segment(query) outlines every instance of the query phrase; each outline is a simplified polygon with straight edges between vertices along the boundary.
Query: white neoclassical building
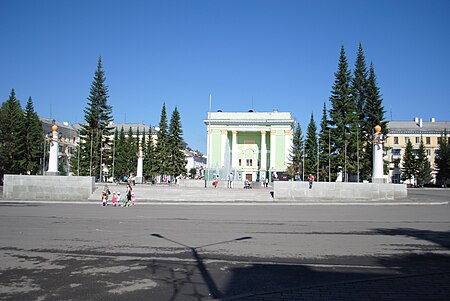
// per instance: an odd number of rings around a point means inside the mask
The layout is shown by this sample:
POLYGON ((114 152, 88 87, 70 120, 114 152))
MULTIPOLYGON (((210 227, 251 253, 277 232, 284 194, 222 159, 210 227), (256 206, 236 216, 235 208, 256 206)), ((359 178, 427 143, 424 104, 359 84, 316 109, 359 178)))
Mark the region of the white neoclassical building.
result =
POLYGON ((270 112, 208 112, 208 118, 203 121, 207 127, 207 152, 208 156, 207 165, 207 176, 210 180, 215 174, 224 180, 229 173, 233 172, 237 180, 263 181, 270 175, 277 175, 285 172, 290 162, 289 160, 293 137, 293 131, 295 124, 295 120, 290 112, 280 112, 276 111, 270 112))

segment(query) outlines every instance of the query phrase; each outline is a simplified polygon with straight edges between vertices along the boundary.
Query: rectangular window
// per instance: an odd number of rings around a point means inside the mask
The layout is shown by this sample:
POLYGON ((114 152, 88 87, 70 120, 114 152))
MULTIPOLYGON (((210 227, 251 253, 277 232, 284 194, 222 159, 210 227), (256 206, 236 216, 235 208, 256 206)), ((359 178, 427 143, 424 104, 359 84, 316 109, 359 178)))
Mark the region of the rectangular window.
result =
POLYGON ((437 137, 437 143, 440 144, 441 142, 441 137, 437 137))
POLYGON ((400 155, 401 154, 401 150, 399 149, 393 149, 392 151, 392 155, 400 155))
POLYGON ((394 162, 394 168, 398 168, 397 169, 399 168, 399 163, 398 162, 394 162))
POLYGON ((242 160, 240 159, 238 159, 238 165, 241 166, 242 166, 242 160))
POLYGON ((431 144, 431 137, 426 137, 426 144, 431 144))
POLYGON ((426 151, 427 156, 431 156, 431 151, 432 150, 428 149, 426 151))
POLYGON ((415 143, 418 144, 420 143, 420 137, 415 137, 415 143))
POLYGON ((252 166, 252 159, 246 159, 246 166, 252 166))
POLYGON ((409 137, 405 137, 405 144, 409 143, 410 142, 410 138, 409 137))
POLYGON ((394 144, 398 144, 398 137, 394 137, 394 144))

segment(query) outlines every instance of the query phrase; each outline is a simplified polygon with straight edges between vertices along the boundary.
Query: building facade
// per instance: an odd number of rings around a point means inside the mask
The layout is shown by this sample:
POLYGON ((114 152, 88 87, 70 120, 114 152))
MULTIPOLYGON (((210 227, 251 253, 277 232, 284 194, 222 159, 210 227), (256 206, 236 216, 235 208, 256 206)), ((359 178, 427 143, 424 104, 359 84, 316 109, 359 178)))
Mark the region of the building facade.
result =
POLYGON ((237 180, 259 181, 263 182, 267 178, 271 179, 280 173, 284 173, 290 163, 289 158, 292 144, 295 121, 290 112, 252 112, 210 112, 204 122, 207 127, 207 152, 208 156, 206 177, 210 180, 215 176, 219 176, 223 180, 227 180, 227 176, 231 171, 237 180))
MULTIPOLYGON (((401 183, 401 170, 403 162, 402 160, 405 152, 406 145, 410 140, 416 152, 419 148, 421 138, 423 141, 428 159, 431 163, 433 179, 433 183, 436 184, 436 176, 437 172, 435 164, 435 158, 438 150, 441 137, 445 130, 447 130, 447 137, 450 143, 450 122, 438 122, 433 118, 428 122, 423 122, 420 118, 416 118, 411 121, 390 121, 388 124, 389 133, 386 140, 385 145, 386 153, 385 160, 388 161, 389 173, 389 178, 392 183, 401 183)), ((404 183, 414 185, 417 183, 412 183, 408 180, 404 183)))

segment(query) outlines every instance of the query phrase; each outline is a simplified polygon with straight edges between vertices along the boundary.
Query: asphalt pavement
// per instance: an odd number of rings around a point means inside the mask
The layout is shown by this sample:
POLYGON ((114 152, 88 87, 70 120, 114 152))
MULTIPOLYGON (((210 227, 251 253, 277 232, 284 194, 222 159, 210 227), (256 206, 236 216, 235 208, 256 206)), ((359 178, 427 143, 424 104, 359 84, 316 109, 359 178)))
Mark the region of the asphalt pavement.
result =
POLYGON ((201 206, 189 204, 149 204, 132 207, 102 207, 95 203, 71 204, 22 203, 3 200, 0 205, 0 300, 7 300, 279 300, 445 300, 449 297, 450 249, 450 207, 448 203, 448 190, 417 190, 410 195, 410 205, 314 205, 310 206, 253 204, 205 204, 201 206))

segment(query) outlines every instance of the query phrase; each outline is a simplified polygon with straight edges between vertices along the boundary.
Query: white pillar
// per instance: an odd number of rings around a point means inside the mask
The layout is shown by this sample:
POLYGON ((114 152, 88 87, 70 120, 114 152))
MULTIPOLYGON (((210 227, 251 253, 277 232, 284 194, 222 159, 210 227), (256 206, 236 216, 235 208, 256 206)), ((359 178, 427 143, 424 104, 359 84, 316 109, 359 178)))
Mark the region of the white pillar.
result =
POLYGON ((266 131, 261 131, 261 164, 260 169, 264 171, 267 170, 267 154, 266 135, 266 131))
POLYGON ((381 132, 381 128, 380 126, 376 126, 375 128, 375 132, 373 142, 373 165, 372 182, 375 183, 382 183, 386 180, 384 179, 383 164, 383 136, 381 132))
POLYGON ((270 141, 270 169, 276 170, 276 130, 271 130, 270 141))
POLYGON ((232 132, 232 167, 233 169, 237 168, 238 155, 237 146, 237 132, 238 131, 234 130, 232 132))
POLYGON ((137 154, 138 159, 137 162, 137 175, 135 179, 135 182, 138 183, 142 183, 144 182, 143 173, 143 160, 144 156, 141 145, 137 154))
POLYGON ((207 137, 207 167, 208 169, 211 168, 211 164, 212 160, 211 161, 212 153, 212 131, 208 126, 207 137))
POLYGON ((59 140, 58 133, 58 128, 56 124, 55 123, 52 127, 52 136, 50 142, 50 149, 49 160, 48 169, 47 173, 56 174, 58 174, 58 153, 59 147, 58 138, 59 140))
POLYGON ((227 135, 227 131, 226 129, 222 129, 221 132, 222 133, 221 140, 221 163, 220 167, 224 167, 225 163, 225 156, 226 148, 225 150, 227 135))

